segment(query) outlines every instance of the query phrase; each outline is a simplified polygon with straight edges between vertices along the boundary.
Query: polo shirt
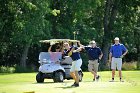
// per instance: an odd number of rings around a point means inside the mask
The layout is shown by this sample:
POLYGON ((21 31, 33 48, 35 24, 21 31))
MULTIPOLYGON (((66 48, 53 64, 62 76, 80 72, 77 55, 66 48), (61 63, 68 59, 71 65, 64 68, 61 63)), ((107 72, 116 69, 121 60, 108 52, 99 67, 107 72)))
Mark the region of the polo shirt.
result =
POLYGON ((93 47, 95 48, 91 47, 85 47, 86 52, 87 50, 89 60, 94 60, 99 59, 99 55, 100 56, 102 52, 100 48, 98 47, 93 47))
MULTIPOLYGON (((80 53, 78 52, 73 52, 71 56, 69 56, 73 59, 71 60, 76 60, 81 59, 80 53)), ((65 56, 66 54, 67 56, 70 51, 73 47, 73 45, 70 49, 70 50, 65 50, 64 54, 65 52, 65 56)), ((75 50, 79 48, 75 47, 74 47, 75 50)))
POLYGON ((121 57, 124 52, 126 52, 127 49, 126 48, 124 45, 119 43, 118 45, 115 44, 111 46, 110 51, 112 53, 112 57, 116 57, 117 58, 121 57))

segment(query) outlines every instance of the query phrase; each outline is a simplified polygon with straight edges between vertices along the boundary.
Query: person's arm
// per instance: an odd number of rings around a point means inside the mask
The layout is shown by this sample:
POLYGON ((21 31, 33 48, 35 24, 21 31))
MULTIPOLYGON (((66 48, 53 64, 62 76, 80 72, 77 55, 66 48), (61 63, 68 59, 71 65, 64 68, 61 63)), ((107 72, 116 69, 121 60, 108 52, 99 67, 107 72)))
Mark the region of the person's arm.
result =
POLYGON ((72 54, 72 53, 79 52, 83 49, 81 48, 77 48, 76 51, 74 46, 69 52, 68 55, 69 56, 73 55, 72 54))
POLYGON ((111 45, 109 56, 109 62, 113 61, 112 60, 112 59, 113 47, 111 45))
POLYGON ((98 48, 99 57, 99 61, 100 59, 101 61, 103 54, 100 48, 98 48))
POLYGON ((52 45, 48 48, 48 52, 51 52, 52 45))
POLYGON ((127 52, 124 52, 123 56, 125 56, 128 52, 128 50, 125 51, 127 52))
POLYGON ((127 50, 122 54, 121 58, 122 58, 127 54, 128 50, 127 50))
POLYGON ((78 43, 78 45, 82 48, 84 48, 84 45, 81 44, 79 40, 78 43))
POLYGON ((112 53, 110 51, 109 56, 109 64, 112 60, 112 53))
POLYGON ((79 47, 78 49, 71 51, 75 53, 76 52, 80 52, 82 49, 82 47, 79 47))
POLYGON ((121 57, 122 59, 128 52, 128 51, 124 45, 122 45, 122 51, 124 51, 124 52, 121 57))
POLYGON ((74 49, 74 47, 68 52, 68 56, 71 56, 74 49))
POLYGON ((102 51, 99 57, 99 60, 101 60, 103 56, 103 55, 102 51))

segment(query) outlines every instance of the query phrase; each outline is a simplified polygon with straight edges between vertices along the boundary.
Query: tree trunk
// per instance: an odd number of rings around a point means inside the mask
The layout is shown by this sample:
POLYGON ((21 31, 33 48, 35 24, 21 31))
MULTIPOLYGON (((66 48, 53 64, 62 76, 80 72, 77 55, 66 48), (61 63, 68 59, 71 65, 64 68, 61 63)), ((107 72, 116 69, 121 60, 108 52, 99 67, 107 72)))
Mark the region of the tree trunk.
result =
MULTIPOLYGON (((105 70, 110 67, 107 67, 107 64, 109 51, 110 44, 108 40, 107 42, 107 39, 103 39, 103 46, 102 44, 103 48, 102 51, 103 49, 103 56, 102 61, 101 68, 105 70)), ((104 36, 104 38, 107 38, 107 36, 104 36)))
POLYGON ((139 39, 140 33, 140 28, 137 27, 134 31, 135 42, 137 51, 137 69, 140 69, 140 37, 139 39))
POLYGON ((139 45, 137 49, 138 49, 137 53, 138 51, 138 58, 137 65, 137 69, 139 69, 140 71, 140 47, 139 45))
POLYGON ((103 57, 102 61, 101 68, 104 69, 107 67, 107 62, 109 53, 109 49, 111 41, 111 40, 113 36, 111 33, 112 33, 113 29, 114 22, 117 14, 117 9, 119 4, 119 0, 115 0, 113 3, 113 0, 106 0, 105 10, 104 15, 104 29, 103 44, 102 43, 103 51, 103 57))
POLYGON ((28 55, 28 51, 31 43, 31 40, 29 40, 29 42, 25 45, 22 55, 20 62, 20 66, 26 68, 26 60, 28 55))

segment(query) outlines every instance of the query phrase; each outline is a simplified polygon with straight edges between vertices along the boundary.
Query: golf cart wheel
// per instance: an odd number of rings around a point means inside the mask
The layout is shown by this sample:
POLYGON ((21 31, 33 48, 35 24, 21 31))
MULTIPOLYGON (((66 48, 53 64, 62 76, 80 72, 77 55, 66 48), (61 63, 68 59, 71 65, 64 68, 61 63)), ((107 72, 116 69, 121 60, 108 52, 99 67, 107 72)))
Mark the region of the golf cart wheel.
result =
POLYGON ((56 82, 63 82, 64 80, 64 75, 62 71, 58 71, 54 73, 54 76, 53 81, 56 82))
POLYGON ((37 83, 43 83, 44 81, 43 73, 41 72, 40 72, 36 75, 36 79, 37 83))
POLYGON ((81 71, 77 72, 79 73, 79 82, 81 82, 83 77, 83 73, 81 71))

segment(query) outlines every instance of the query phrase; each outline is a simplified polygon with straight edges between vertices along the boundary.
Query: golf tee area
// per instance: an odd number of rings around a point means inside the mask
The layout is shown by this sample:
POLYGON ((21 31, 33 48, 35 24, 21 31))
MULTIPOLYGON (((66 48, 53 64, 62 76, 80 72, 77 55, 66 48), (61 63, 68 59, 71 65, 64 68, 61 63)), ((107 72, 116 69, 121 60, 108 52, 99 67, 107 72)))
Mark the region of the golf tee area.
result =
POLYGON ((45 79, 44 83, 37 83, 35 79, 35 77, 37 73, 21 73, 7 74, 1 73, 0 76, 0 93, 139 93, 140 91, 140 71, 123 71, 122 73, 124 82, 120 82, 118 76, 118 72, 116 72, 115 79, 115 81, 113 82, 109 82, 111 79, 111 71, 103 71, 98 73, 100 76, 101 77, 99 81, 97 82, 98 81, 93 82, 93 78, 91 73, 89 72, 83 72, 84 75, 83 78, 82 82, 80 82, 80 86, 78 87, 71 87, 74 81, 72 79, 70 80, 64 80, 64 82, 60 83, 54 83, 52 79, 45 79))

